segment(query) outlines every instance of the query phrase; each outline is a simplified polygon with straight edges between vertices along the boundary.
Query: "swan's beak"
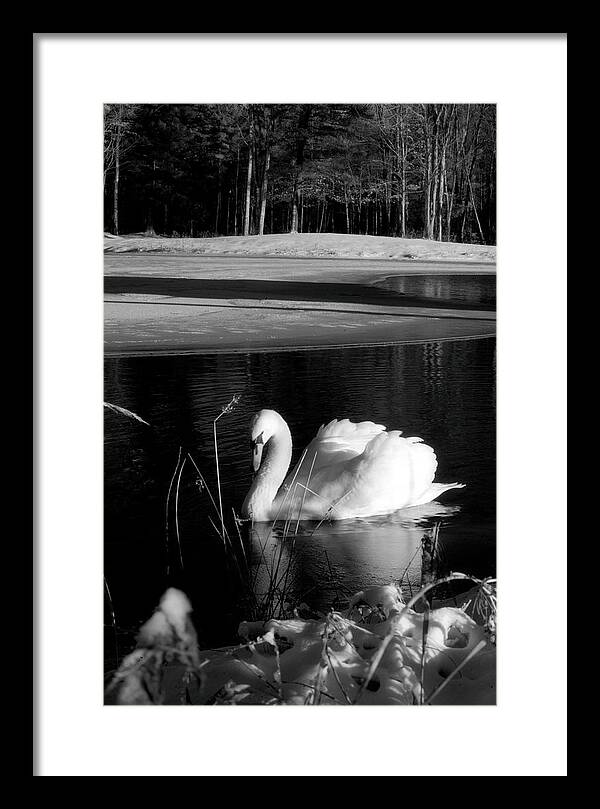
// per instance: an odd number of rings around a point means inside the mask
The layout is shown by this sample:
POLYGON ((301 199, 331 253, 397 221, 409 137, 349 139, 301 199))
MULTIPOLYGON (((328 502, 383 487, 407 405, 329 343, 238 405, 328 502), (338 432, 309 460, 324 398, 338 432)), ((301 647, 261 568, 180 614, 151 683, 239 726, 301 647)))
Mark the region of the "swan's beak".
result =
POLYGON ((252 469, 255 475, 260 466, 262 457, 263 447, 264 446, 262 432, 253 442, 252 465, 252 469))

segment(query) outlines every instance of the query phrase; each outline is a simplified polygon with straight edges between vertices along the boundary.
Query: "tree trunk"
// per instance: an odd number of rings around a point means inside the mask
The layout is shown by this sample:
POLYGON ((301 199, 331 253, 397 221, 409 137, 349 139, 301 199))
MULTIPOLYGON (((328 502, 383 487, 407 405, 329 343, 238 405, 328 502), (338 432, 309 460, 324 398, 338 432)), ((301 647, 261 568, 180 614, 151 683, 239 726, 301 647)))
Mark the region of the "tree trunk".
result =
POLYGON ((270 164, 270 146, 267 142, 266 148, 265 161, 261 189, 261 198, 260 213, 258 233, 261 237, 264 233, 264 228, 266 209, 268 179, 268 175, 270 164))
POLYGON ((312 105, 302 105, 299 113, 296 140, 296 151, 294 164, 292 198, 292 211, 290 232, 295 234, 298 230, 298 224, 300 200, 300 183, 304 160, 304 152, 308 136, 308 127, 312 110, 312 105))
POLYGON ((424 205, 423 209, 424 219, 424 236, 430 239, 432 236, 430 226, 431 194, 431 178, 432 152, 429 134, 428 105, 424 105, 424 141, 425 149, 424 172, 424 205))
POLYGON ((236 165, 235 183, 234 210, 234 235, 238 236, 238 186, 240 155, 239 145, 237 150, 236 165))
POLYGON ((153 160, 152 175, 152 179, 150 199, 147 206, 146 223, 145 232, 147 235, 154 236, 156 235, 154 227, 154 214, 155 194, 156 182, 155 178, 156 168, 156 160, 153 160))
POLYGON ((115 174, 113 196, 113 229, 115 235, 119 235, 119 191, 120 169, 120 165, 119 152, 117 147, 115 167, 115 174))
POLYGON ((250 218, 251 196, 251 192, 253 165, 253 116, 252 107, 250 107, 250 118, 248 144, 248 163, 246 189, 244 221, 244 228, 243 235, 248 236, 250 232, 250 218))
POLYGON ((406 141, 402 115, 401 114, 400 119, 401 155, 402 153, 401 182, 402 203, 401 222, 401 233, 402 237, 406 237, 407 214, 408 204, 407 194, 406 175, 407 141, 406 141))
POLYGON ((113 227, 115 235, 119 235, 119 193, 120 171, 121 132, 122 118, 122 105, 119 105, 119 112, 117 121, 115 151, 115 173, 113 195, 113 227))
POLYGON ((455 187, 456 181, 456 177, 454 174, 452 183, 452 187, 448 196, 447 205, 447 236, 446 234, 447 241, 451 241, 452 218, 452 214, 454 201, 455 187))
POLYGON ((442 153, 440 171, 439 193, 438 212, 438 240, 443 241, 443 211, 444 193, 446 181, 446 148, 445 143, 442 148, 442 153))
POLYGON ((402 105, 397 105, 396 110, 396 157, 397 173, 399 181, 399 231, 402 238, 406 237, 406 169, 405 165, 406 161, 405 142, 402 109, 402 105))
POLYGON ((219 219, 221 204, 221 180, 220 175, 221 173, 219 164, 218 179, 218 187, 216 204, 215 227, 215 235, 219 235, 219 219))
POLYGON ((299 209, 299 205, 297 197, 297 191, 295 188, 293 192, 292 203, 291 221, 290 228, 290 233, 298 233, 299 209))
POLYGON ((436 127, 433 144, 433 149, 431 167, 431 180, 433 187, 430 199, 431 208, 429 217, 428 230, 428 238, 435 239, 435 225, 437 213, 438 189, 439 182, 438 155, 438 132, 436 127))
POLYGON ((474 197, 472 185, 470 178, 469 179, 469 185, 471 200, 479 232, 482 244, 485 244, 485 239, 482 228, 480 220, 478 214, 476 204, 474 197))
POLYGON ((350 232, 350 225, 349 212, 348 199, 347 188, 345 184, 344 187, 345 210, 346 224, 346 233, 349 234, 350 232))
POLYGON ((324 200, 320 219, 317 232, 320 233, 322 232, 322 229, 325 213, 327 206, 326 201, 324 200))

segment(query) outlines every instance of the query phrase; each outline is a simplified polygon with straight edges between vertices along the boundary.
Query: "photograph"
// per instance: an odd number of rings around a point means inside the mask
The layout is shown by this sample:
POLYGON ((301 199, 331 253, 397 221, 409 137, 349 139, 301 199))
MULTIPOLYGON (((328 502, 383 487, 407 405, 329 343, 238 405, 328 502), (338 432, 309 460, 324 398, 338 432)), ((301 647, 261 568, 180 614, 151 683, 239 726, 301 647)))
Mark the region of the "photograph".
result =
POLYGON ((428 103, 180 104, 106 103, 103 110, 104 302, 104 649, 105 703, 113 705, 249 705, 356 706, 495 705, 496 688, 496 106, 492 104, 428 103))
POLYGON ((567 776, 567 653, 559 643, 568 636, 567 545, 567 34, 388 34, 32 33, 33 117, 33 776, 338 776, 567 776))

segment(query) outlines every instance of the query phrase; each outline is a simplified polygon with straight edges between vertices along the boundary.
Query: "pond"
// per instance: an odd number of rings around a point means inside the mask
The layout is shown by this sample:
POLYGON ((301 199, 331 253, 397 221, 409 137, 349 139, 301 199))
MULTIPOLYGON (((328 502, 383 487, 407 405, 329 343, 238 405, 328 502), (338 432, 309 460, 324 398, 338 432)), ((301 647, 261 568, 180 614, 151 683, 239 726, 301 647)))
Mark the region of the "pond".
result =
MULTIPOLYGON (((251 480, 248 426, 251 416, 260 408, 276 408, 288 422, 294 441, 294 462, 322 424, 334 418, 371 420, 422 438, 436 450, 438 460, 437 481, 463 481, 467 488, 446 492, 432 508, 369 519, 301 525, 294 543, 294 579, 297 591, 313 609, 327 609, 342 586, 347 594, 368 585, 398 580, 406 571, 406 583, 418 584, 420 573, 418 552, 424 532, 439 523, 440 567, 481 576, 495 575, 495 337, 410 344, 302 351, 110 358, 105 360, 105 400, 138 413, 150 427, 105 409, 105 574, 118 626, 133 630, 149 616, 167 585, 182 587, 191 599, 200 642, 208 647, 233 642, 236 628, 243 615, 235 571, 227 564, 222 541, 208 518, 214 512, 190 459, 173 480, 180 452, 190 454, 214 495, 217 490, 212 421, 236 393, 241 397, 236 407, 218 421, 218 450, 223 509, 233 535, 232 509, 238 513, 251 480), (167 543, 167 494, 171 488, 167 543), (173 504, 177 492, 177 526, 173 504)), ((261 558, 255 538, 245 547, 255 565, 261 558)), ((282 546, 277 531, 268 538, 267 556, 282 546)))
POLYGON ((494 311, 496 304, 496 278, 495 274, 477 274, 393 275, 381 281, 377 285, 406 297, 413 305, 419 303, 426 306, 436 306, 450 309, 463 308, 477 309, 481 311, 494 311))

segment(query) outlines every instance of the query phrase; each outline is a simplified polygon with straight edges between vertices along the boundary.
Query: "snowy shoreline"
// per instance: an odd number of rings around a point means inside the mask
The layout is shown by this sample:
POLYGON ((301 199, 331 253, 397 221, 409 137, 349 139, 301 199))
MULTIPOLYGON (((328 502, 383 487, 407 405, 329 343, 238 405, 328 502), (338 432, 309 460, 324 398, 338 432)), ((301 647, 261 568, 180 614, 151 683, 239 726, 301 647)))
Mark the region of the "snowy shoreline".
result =
MULTIPOLYGON (((496 701, 495 579, 485 579, 462 597, 462 606, 440 606, 420 614, 411 609, 420 596, 436 585, 431 583, 405 603, 396 584, 368 587, 353 596, 346 611, 331 611, 317 618, 292 617, 240 623, 238 644, 218 649, 200 650, 191 616, 192 606, 184 592, 171 588, 164 593, 158 608, 139 631, 136 648, 124 657, 105 690, 105 703, 124 705, 284 705, 457 705, 494 705, 496 701)), ((472 578, 461 574, 451 574, 448 578, 472 578)))
POLYGON ((131 234, 120 236, 105 234, 104 243, 104 253, 157 253, 187 255, 267 257, 345 258, 417 261, 476 261, 493 264, 496 260, 496 246, 437 241, 421 239, 328 233, 300 233, 296 234, 275 234, 263 236, 224 236, 199 238, 150 236, 143 234, 131 234))
POLYGON ((261 351, 373 344, 395 344, 428 340, 491 336, 495 333, 495 313, 451 304, 443 308, 431 301, 399 297, 386 290, 386 281, 397 275, 495 275, 495 247, 364 236, 300 234, 276 236, 184 240, 129 237, 106 238, 110 248, 105 254, 105 356, 241 351, 261 351), (259 254, 275 241, 288 252, 296 245, 297 255, 259 254), (322 248, 329 241, 330 249, 318 257, 307 252, 318 238, 322 248), (369 244, 369 257, 357 255, 369 244), (406 243, 412 246, 408 260, 406 243))

